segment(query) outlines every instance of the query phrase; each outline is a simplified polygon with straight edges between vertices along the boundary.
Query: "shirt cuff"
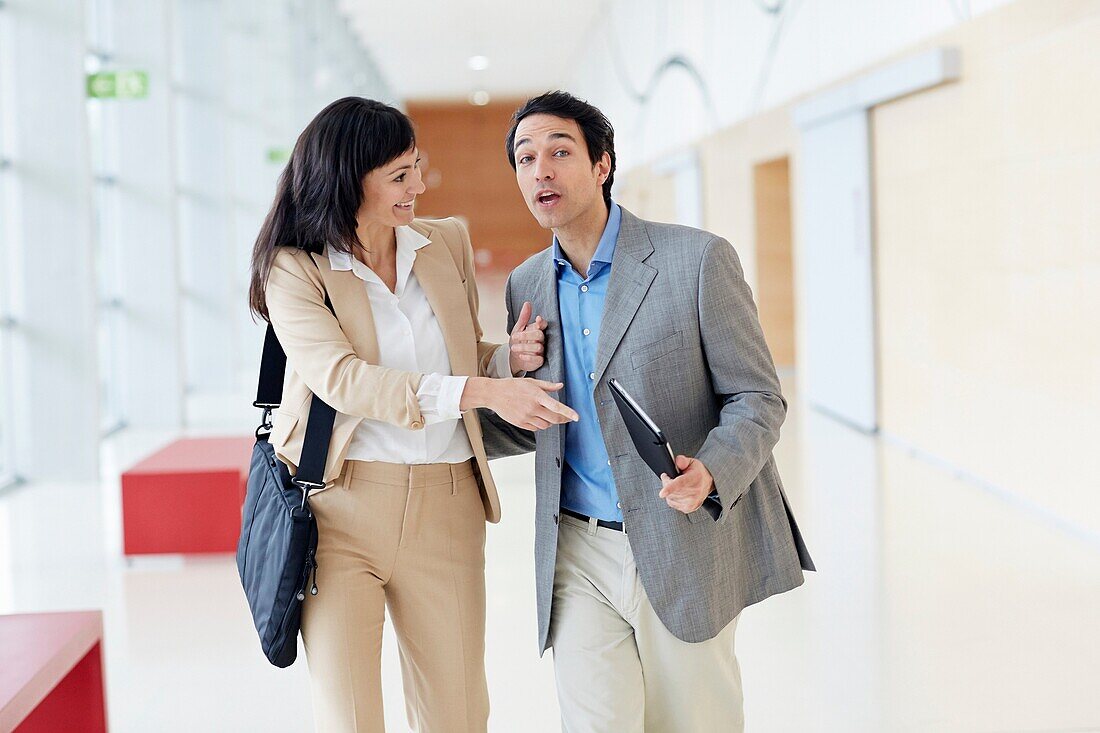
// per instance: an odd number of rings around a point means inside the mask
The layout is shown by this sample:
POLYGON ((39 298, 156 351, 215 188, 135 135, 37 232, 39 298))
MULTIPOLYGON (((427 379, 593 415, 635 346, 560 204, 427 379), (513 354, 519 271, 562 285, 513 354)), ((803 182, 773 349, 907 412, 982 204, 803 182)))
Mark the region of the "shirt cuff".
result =
POLYGON ((468 377, 462 376, 446 376, 435 372, 424 376, 417 391, 418 403, 426 425, 434 424, 448 420, 458 419, 462 417, 462 413, 459 407, 461 399, 468 377))

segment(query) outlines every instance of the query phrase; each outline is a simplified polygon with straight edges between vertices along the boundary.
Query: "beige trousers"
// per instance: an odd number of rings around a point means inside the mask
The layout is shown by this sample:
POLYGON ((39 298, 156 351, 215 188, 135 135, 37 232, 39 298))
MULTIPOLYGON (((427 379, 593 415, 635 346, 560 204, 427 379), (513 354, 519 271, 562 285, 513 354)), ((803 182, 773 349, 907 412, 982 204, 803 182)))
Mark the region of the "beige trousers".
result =
POLYGON ((488 697, 484 665, 485 611, 484 557, 485 513, 471 463, 412 466, 374 462, 347 461, 338 484, 310 498, 318 524, 317 596, 308 596, 303 608, 302 631, 310 673, 316 730, 323 733, 384 731, 380 668, 380 659, 384 613, 387 606, 398 638, 408 721, 411 730, 429 733, 461 733, 486 731, 488 714, 488 697))
POLYGON ((744 727, 741 677, 734 651, 735 619, 713 639, 699 643, 683 642, 671 634, 657 617, 643 589, 626 534, 562 515, 560 521, 550 630, 563 731, 567 733, 701 733, 742 731, 744 727))

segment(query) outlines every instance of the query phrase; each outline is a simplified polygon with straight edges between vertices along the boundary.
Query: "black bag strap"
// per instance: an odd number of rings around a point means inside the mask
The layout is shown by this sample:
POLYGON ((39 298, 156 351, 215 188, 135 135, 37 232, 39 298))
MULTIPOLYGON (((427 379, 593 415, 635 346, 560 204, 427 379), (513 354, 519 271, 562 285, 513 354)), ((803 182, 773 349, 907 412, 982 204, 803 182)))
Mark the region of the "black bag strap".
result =
MULTIPOLYGON (((311 489, 324 488, 324 473, 336 412, 332 407, 315 395, 310 408, 298 471, 292 481, 303 490, 303 507, 311 489)), ((262 423, 258 431, 271 428, 270 417, 271 411, 281 405, 286 363, 286 355, 270 322, 266 330, 257 389, 257 397, 253 405, 263 409, 262 423)), ((325 304, 335 318, 335 311, 322 279, 322 290, 325 304)), ((317 265, 312 253, 308 253, 310 257, 317 265)))
POLYGON ((286 356, 270 322, 267 327, 262 353, 257 394, 254 406, 270 410, 279 406, 281 401, 286 362, 286 356))

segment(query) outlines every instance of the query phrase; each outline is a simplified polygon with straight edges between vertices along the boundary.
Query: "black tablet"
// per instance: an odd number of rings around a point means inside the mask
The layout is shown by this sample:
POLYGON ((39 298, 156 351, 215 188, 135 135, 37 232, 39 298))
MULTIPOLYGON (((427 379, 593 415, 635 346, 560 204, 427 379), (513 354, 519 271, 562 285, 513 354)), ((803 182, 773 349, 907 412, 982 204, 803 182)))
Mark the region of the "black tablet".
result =
POLYGON ((614 399, 640 456, 658 477, 663 473, 676 478, 680 473, 675 464, 674 454, 665 437, 660 429, 615 378, 608 381, 614 399))
MULTIPOLYGON (((675 456, 665 436, 656 424, 615 378, 610 378, 608 382, 615 402, 623 418, 633 442, 641 458, 659 478, 661 474, 666 474, 673 478, 679 476, 680 472, 675 464, 675 456)), ((722 510, 720 501, 713 492, 703 503, 703 507, 715 521, 720 517, 722 510)))

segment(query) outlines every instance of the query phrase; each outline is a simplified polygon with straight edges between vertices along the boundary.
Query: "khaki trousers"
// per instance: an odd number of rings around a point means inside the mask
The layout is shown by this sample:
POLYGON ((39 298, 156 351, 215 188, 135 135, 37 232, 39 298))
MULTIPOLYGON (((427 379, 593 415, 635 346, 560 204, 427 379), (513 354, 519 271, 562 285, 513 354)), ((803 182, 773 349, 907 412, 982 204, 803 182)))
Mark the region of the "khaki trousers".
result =
POLYGON ((347 461, 338 484, 310 498, 319 528, 316 580, 318 595, 308 596, 303 606, 302 631, 310 673, 316 728, 319 733, 384 731, 380 660, 384 611, 388 607, 399 644, 408 721, 411 730, 429 733, 463 733, 487 730, 488 697, 484 665, 485 611, 484 557, 485 513, 471 463, 411 466, 374 462, 347 461))
POLYGON ((712 640, 699 643, 682 642, 670 633, 656 615, 640 582, 627 535, 561 514, 550 629, 563 731, 567 733, 700 733, 742 731, 744 726, 741 677, 734 651, 735 619, 712 640))

